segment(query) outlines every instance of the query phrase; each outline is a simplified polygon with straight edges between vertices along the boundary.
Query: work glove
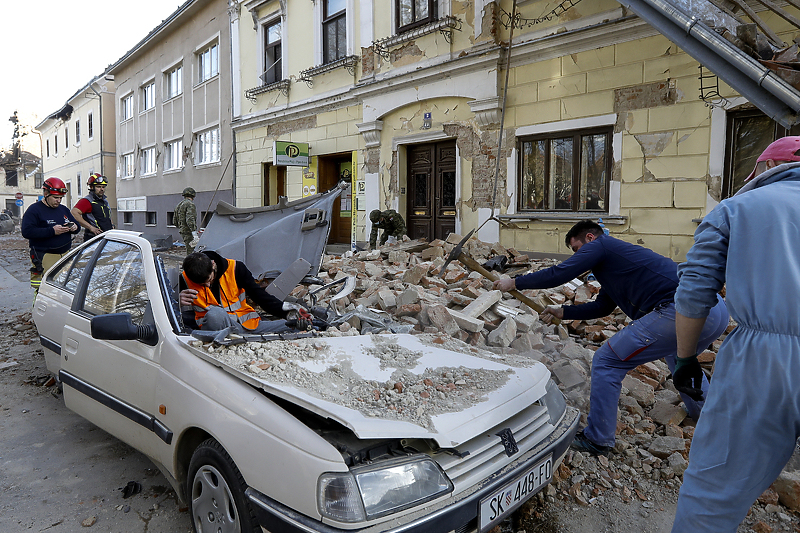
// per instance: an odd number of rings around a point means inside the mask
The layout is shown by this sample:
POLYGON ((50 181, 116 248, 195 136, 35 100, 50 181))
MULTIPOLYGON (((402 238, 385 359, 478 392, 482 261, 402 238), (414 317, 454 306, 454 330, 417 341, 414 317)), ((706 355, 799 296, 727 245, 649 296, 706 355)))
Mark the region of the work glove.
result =
POLYGON ((192 233, 193 238, 190 242, 190 246, 196 246, 199 241, 199 235, 197 231, 193 232, 192 233))
POLYGON ((300 307, 292 310, 287 313, 286 322, 288 327, 293 327, 301 331, 310 331, 313 327, 313 316, 304 309, 300 307))
POLYGON ((673 373, 673 384, 678 391, 685 394, 696 401, 702 401, 703 397, 702 384, 703 372, 696 355, 686 358, 677 358, 675 369, 673 373))

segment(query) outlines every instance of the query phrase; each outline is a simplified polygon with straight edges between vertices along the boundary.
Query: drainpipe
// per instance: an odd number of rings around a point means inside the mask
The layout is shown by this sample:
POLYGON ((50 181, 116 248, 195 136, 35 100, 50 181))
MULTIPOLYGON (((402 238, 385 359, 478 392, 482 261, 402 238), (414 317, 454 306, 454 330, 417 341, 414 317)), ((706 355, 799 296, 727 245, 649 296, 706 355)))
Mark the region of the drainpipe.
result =
POLYGON ((800 96, 797 91, 770 70, 742 52, 702 23, 697 18, 689 16, 665 0, 618 0, 620 4, 630 9, 687 52, 696 60, 713 71, 727 83, 754 103, 764 105, 763 111, 787 128, 797 122, 797 114, 800 109, 800 96), (774 103, 758 99, 761 91, 765 91, 779 100, 789 108, 788 110, 774 103), (737 79, 737 72, 747 76, 747 80, 737 79))
POLYGON ((95 90, 93 86, 95 82, 89 83, 89 88, 98 96, 99 102, 99 134, 100 140, 100 172, 98 173, 105 177, 104 166, 103 136, 102 107, 102 96, 95 90))

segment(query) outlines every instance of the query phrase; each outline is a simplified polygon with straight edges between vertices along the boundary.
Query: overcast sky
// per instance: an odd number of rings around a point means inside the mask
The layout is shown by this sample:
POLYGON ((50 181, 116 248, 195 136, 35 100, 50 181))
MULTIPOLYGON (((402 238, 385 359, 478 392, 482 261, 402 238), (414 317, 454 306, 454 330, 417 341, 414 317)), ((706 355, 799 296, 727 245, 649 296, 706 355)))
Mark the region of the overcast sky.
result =
POLYGON ((4 0, 0 12, 4 23, 0 34, 0 51, 2 55, 3 73, 0 79, 0 147, 9 148, 14 126, 8 119, 16 109, 24 121, 34 125, 62 107, 70 97, 122 56, 181 5, 184 0, 137 0, 133 2, 117 0, 4 0))

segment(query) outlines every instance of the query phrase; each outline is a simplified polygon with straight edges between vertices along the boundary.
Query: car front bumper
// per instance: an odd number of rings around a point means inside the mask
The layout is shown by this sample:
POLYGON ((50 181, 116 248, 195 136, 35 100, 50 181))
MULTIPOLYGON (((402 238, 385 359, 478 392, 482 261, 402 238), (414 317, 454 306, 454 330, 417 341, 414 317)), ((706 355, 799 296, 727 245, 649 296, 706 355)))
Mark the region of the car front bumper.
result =
POLYGON ((450 504, 430 512, 423 510, 394 520, 390 520, 360 528, 342 529, 328 525, 298 513, 252 488, 246 489, 246 494, 261 525, 268 530, 295 533, 371 533, 375 532, 402 533, 418 533, 436 531, 446 532, 451 531, 463 532, 474 531, 477 527, 477 519, 480 502, 496 490, 515 479, 521 473, 547 456, 552 455, 554 463, 563 456, 572 441, 577 429, 579 418, 579 410, 568 407, 562 420, 552 433, 534 448, 516 460, 511 468, 506 467, 501 472, 490 477, 479 487, 465 496, 455 496, 450 504))

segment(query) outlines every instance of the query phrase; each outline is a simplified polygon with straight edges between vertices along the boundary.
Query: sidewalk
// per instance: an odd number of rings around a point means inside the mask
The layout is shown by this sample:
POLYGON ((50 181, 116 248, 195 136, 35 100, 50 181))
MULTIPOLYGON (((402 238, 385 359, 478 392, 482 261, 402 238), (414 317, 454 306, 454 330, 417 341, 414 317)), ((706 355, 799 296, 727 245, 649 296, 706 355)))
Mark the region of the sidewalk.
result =
POLYGON ((4 268, 0 265, 0 313, 17 313, 31 310, 33 302, 33 290, 30 286, 30 282, 21 282, 14 277, 4 268))

